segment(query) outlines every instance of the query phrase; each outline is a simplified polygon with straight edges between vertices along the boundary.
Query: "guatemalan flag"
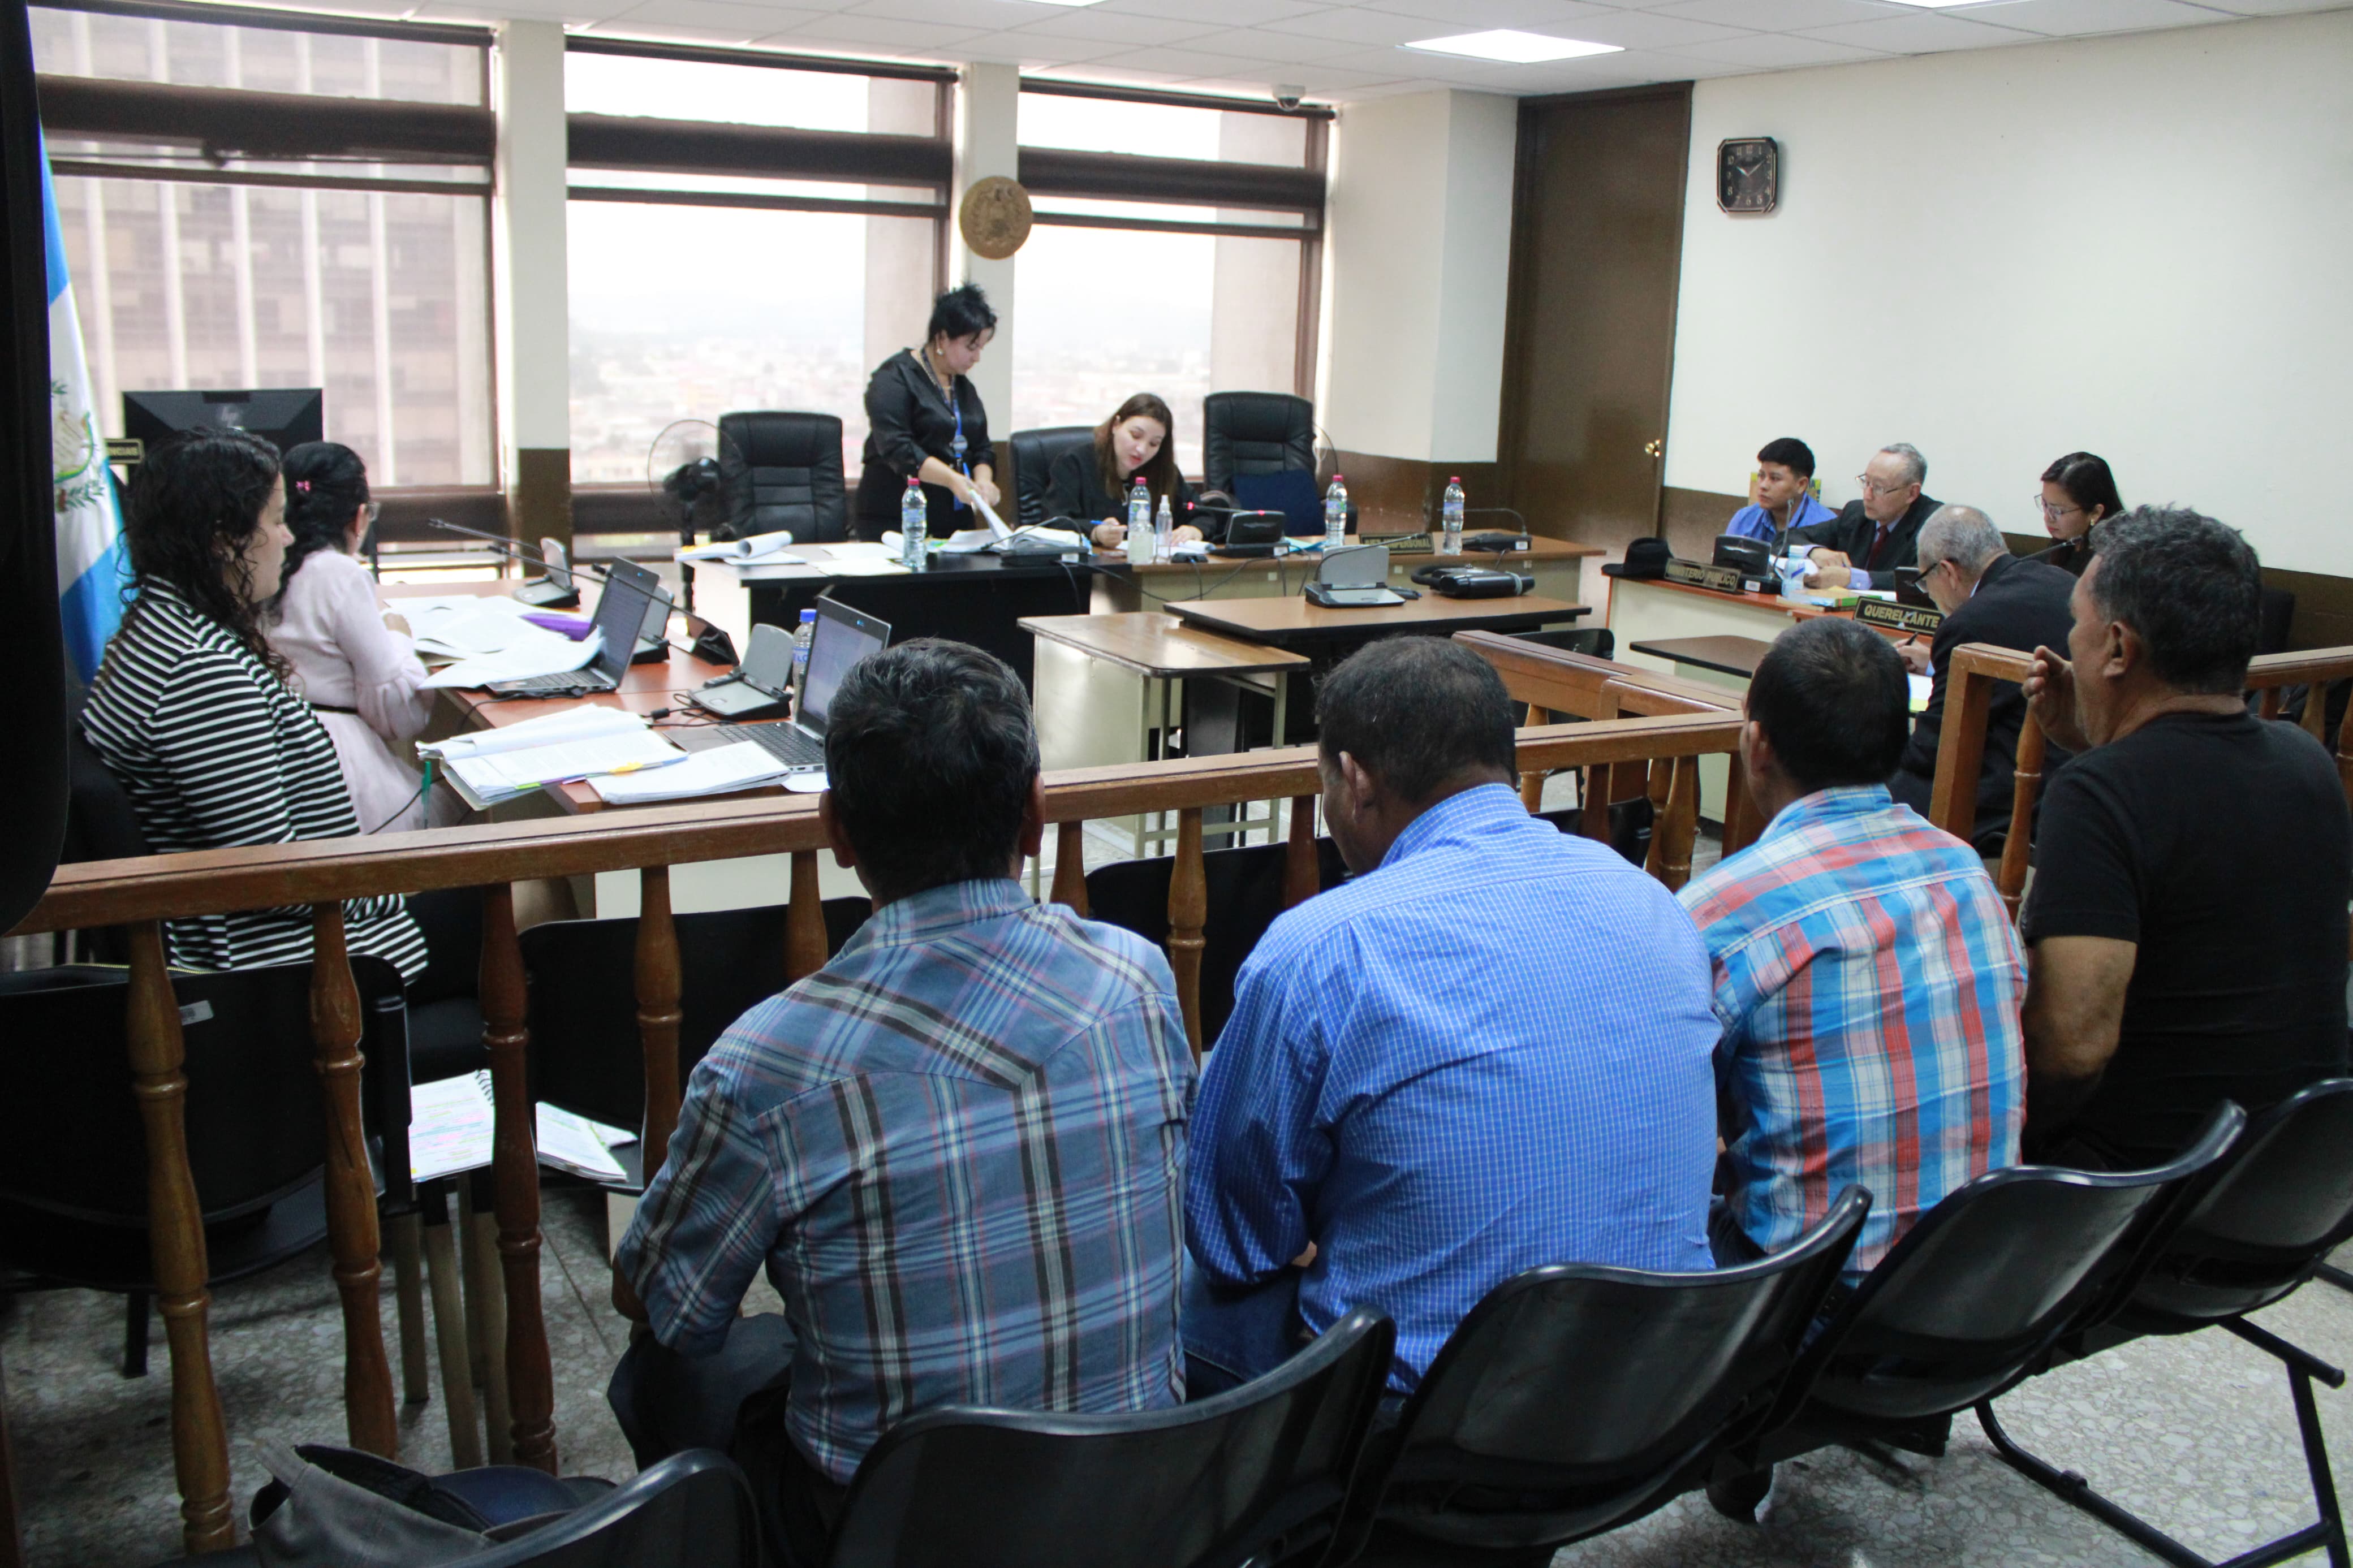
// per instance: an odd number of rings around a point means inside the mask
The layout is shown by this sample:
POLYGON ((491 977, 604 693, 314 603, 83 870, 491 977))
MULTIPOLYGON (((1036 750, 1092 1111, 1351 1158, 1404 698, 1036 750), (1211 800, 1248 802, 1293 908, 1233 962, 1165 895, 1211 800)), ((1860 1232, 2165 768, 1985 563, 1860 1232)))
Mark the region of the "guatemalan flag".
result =
POLYGON ((61 227, 44 141, 42 189, 46 239, 58 583, 65 651, 84 688, 94 679, 104 649, 121 619, 122 586, 128 574, 118 501, 94 414, 81 333, 72 296, 61 227))

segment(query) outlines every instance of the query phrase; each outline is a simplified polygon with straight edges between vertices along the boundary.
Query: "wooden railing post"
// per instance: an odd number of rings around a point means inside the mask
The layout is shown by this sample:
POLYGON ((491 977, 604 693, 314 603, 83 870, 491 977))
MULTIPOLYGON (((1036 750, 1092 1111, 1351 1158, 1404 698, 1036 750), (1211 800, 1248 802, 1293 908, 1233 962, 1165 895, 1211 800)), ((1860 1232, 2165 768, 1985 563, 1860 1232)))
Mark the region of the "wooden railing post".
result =
POLYGON ((506 1353, 514 1462, 555 1474, 557 1460, 553 1418, 552 1369, 543 1310, 540 1276, 541 1231, 534 1117, 528 1082, 525 989, 511 883, 494 883, 485 889, 483 943, 479 991, 493 1085, 495 1131, 493 1165, 501 1258, 507 1297, 506 1353))
POLYGON ((1680 890, 1689 879, 1697 828, 1697 757, 1680 757, 1672 760, 1665 810, 1654 820, 1653 850, 1659 860, 1658 879, 1671 890, 1680 890))
POLYGON ((828 941, 818 882, 818 856, 816 850, 804 850, 792 853, 785 960, 785 977, 788 985, 821 968, 828 959, 828 941))
MULTIPOLYGON (((1544 784, 1549 773, 1544 770, 1522 771, 1519 780, 1521 798, 1525 808, 1533 816, 1540 811, 1544 784)), ((1530 728, 1553 722, 1549 710, 1532 702, 1527 705, 1525 725, 1530 728)))
POLYGON ((2029 866, 2035 805, 2042 779, 2046 752, 2046 737, 2031 713, 2024 720, 2016 748, 2012 808, 2009 829, 2000 863, 1996 883, 2013 923, 2019 918, 2029 866))
POLYGON ((379 1310, 381 1238, 361 1100, 360 1002, 347 949, 343 904, 330 900, 312 905, 313 942, 309 1015, 326 1114, 325 1196, 333 1275, 341 1300, 346 1364, 344 1381, 347 1436, 352 1447, 392 1458, 398 1449, 396 1413, 379 1310))
POLYGON ((1197 1063, 1204 1051, 1200 1011, 1200 979, 1207 914, 1206 868, 1203 854, 1203 807, 1187 806, 1178 811, 1178 834, 1169 891, 1167 949, 1192 1053, 1197 1063))
POLYGON ((1603 845, 1613 843, 1609 808, 1612 804, 1615 769, 1609 763, 1597 763, 1586 767, 1580 796, 1579 831, 1582 836, 1603 845))
POLYGON ((1311 795, 1292 797, 1284 869, 1283 901, 1285 909, 1296 907, 1321 891, 1321 862, 1314 832, 1319 796, 1311 795))
POLYGON ((179 1005, 169 980, 161 924, 149 920, 132 925, 127 1026, 133 1093, 140 1109, 147 1152, 149 1229, 157 1307, 164 1320, 171 1355, 173 1444, 185 1549, 189 1555, 225 1549, 235 1543, 228 1496, 228 1462, 225 1425, 208 1349, 208 1259, 199 1202, 189 1161, 185 1119, 186 1082, 179 1005))
MULTIPOLYGON (((639 1146, 643 1184, 649 1190, 663 1164, 680 1111, 679 1038, 682 1017, 682 968, 670 894, 670 869, 664 865, 640 868, 640 907, 635 949, 635 984, 644 1082, 644 1106, 639 1146)), ((629 1282, 616 1269, 610 1295, 617 1312, 642 1322, 647 1316, 629 1282)))
POLYGON ((1065 906, 1082 918, 1090 912, 1085 879, 1083 821, 1067 821, 1057 826, 1056 863, 1050 900, 1065 906))

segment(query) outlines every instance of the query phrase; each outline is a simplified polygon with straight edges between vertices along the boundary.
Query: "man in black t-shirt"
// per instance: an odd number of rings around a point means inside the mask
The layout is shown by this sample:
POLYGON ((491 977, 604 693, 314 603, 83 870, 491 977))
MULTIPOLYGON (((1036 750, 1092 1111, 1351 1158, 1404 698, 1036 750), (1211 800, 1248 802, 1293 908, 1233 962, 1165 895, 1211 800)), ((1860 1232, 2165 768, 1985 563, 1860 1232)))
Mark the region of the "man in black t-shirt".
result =
POLYGON ((2255 553, 2234 531, 2188 510, 2138 508, 2103 528, 2093 563, 2074 587, 2067 658, 2041 647, 2025 689, 2035 716, 2052 742, 2080 754, 2050 785, 2042 808, 2036 874, 2023 923, 2031 962, 2024 1019, 2031 1086, 2026 1136, 2029 1156, 2125 1168, 2159 1163, 2180 1149, 2216 1103, 2227 1097, 2256 1115, 2307 1083, 2347 1070, 2348 900, 2353 897, 2353 822, 2333 758, 2297 726, 2251 717, 2241 695, 2257 635, 2260 581, 2255 553))

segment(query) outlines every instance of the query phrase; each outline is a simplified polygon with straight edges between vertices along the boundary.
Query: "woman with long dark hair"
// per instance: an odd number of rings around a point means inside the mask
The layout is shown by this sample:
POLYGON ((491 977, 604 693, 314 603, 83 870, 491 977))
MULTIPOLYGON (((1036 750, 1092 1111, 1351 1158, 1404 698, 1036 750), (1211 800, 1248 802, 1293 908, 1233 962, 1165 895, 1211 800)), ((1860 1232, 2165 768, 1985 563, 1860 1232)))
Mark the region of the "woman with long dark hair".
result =
POLYGON ((408 743, 425 731, 436 702, 404 617, 382 610, 374 581, 355 555, 375 514, 364 463, 354 451, 337 443, 297 445, 285 457, 286 521, 292 539, 266 623, 269 645, 291 666, 293 684, 329 733, 362 829, 369 833, 448 825, 462 808, 443 791, 427 800, 408 743))
POLYGON ((2079 451, 2058 458, 2042 475, 2039 510, 2047 531, 2057 542, 2032 556, 2081 577, 2093 557, 2093 528, 2117 516, 2124 509, 2109 464, 2096 455, 2079 451))
MULTIPOLYGON (((124 532, 136 595, 105 655, 80 721, 90 744, 124 788, 150 847, 161 853, 350 837, 361 830, 327 731, 287 683, 290 668, 262 633, 263 607, 278 592, 290 544, 280 458, 273 446, 239 430, 194 432, 150 450, 131 481, 124 532)), ((172 963, 223 971, 306 961, 311 953, 311 913, 301 906, 190 918, 166 923, 172 963)), ((412 981, 426 968, 426 942, 397 895, 345 904, 348 947, 391 961, 412 981)))
POLYGON ((1000 500, 985 409, 968 376, 996 330, 997 317, 979 287, 965 283, 935 300, 923 342, 893 354, 873 372, 864 400, 870 426, 855 505, 856 530, 861 539, 874 540, 897 528, 907 479, 920 480, 926 499, 928 532, 936 538, 983 525, 970 504, 976 496, 996 508, 1000 500))
MULTIPOLYGON (((1050 525, 1088 531, 1098 547, 1117 548, 1125 542, 1127 502, 1134 484, 1145 483, 1155 514, 1160 500, 1166 498, 1176 517, 1183 519, 1191 494, 1176 464, 1173 447, 1174 420, 1166 402, 1154 394, 1140 393, 1129 397, 1095 431, 1092 446, 1064 452, 1049 469, 1047 499, 1050 525)), ((1180 540, 1201 538, 1198 528, 1181 523, 1176 536, 1180 540)))

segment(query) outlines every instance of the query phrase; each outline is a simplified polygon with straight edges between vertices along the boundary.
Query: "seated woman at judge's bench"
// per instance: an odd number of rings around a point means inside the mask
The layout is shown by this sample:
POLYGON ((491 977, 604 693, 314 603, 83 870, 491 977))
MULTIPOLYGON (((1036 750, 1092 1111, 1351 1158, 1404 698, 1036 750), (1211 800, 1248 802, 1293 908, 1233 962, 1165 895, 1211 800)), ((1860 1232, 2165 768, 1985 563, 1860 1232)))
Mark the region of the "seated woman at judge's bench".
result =
POLYGON ((995 509, 1000 502, 985 409, 968 376, 994 333, 997 317, 979 288, 967 283, 937 297, 923 343, 893 354, 873 372, 864 400, 870 425, 855 504, 857 535, 870 542, 899 528, 903 490, 910 477, 921 479, 927 502, 929 533, 936 538, 984 525, 970 505, 976 495, 995 509))
MULTIPOLYGON (((1098 548, 1120 548, 1125 542, 1127 506, 1132 487, 1139 481, 1146 485, 1155 514, 1165 498, 1176 517, 1183 518, 1191 494, 1175 462, 1173 447, 1174 420, 1166 403, 1155 395, 1141 392, 1130 397, 1094 431, 1092 446, 1063 452, 1052 464, 1048 478, 1048 525, 1087 532, 1098 548)), ((1175 532, 1178 541, 1201 539, 1200 528, 1180 521, 1175 532)))
MULTIPOLYGON (((214 429, 185 435, 149 450, 130 484, 124 531, 136 595, 106 652, 80 720, 87 740, 122 786, 151 848, 164 853, 352 837, 361 829, 330 738, 311 709, 286 684, 290 668, 261 632, 262 607, 278 593, 289 535, 279 453, 269 443, 237 429, 214 429)), ((167 921, 168 960, 182 967, 226 970, 309 961, 312 948, 312 913, 301 905, 167 921)), ((399 896, 346 901, 343 911, 349 951, 385 957, 414 982, 426 969, 426 942, 399 896)))
POLYGON ((1727 534, 1757 540, 1771 545, 1786 536, 1789 530, 1832 522, 1838 515, 1810 492, 1816 465, 1813 452, 1807 444, 1794 437, 1780 437, 1767 443, 1757 455, 1758 468, 1753 486, 1753 502, 1736 511, 1723 530, 1727 534))
POLYGON ((2093 556, 2092 531, 2097 524, 2118 516, 2124 510, 2110 467, 2102 458, 2080 450, 2055 460, 2042 475, 2040 514, 2055 544, 2031 557, 2082 577, 2093 556))
POLYGON ((269 603, 268 641, 291 668, 296 688, 328 733, 361 827, 366 833, 447 826, 463 814, 459 802, 443 791, 427 797, 409 743, 424 731, 436 703, 404 618, 380 605, 375 582, 355 556, 376 514, 360 456, 343 445, 322 442, 298 445, 285 456, 286 523, 291 536, 276 595, 269 603))

